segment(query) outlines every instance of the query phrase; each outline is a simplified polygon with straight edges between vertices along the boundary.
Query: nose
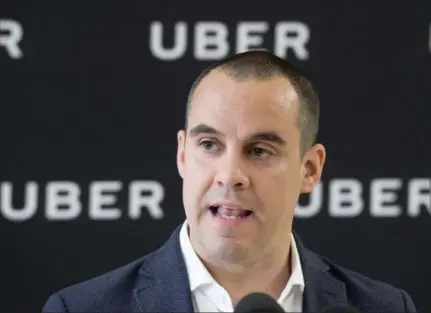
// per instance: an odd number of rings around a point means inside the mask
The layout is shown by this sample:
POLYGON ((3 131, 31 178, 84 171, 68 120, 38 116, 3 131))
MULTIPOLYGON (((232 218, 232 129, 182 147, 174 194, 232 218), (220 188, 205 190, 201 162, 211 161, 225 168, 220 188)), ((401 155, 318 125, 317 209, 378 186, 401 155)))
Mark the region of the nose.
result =
POLYGON ((248 188, 250 183, 250 180, 245 170, 244 169, 244 165, 241 161, 240 157, 226 156, 224 162, 220 162, 220 165, 215 178, 215 181, 218 186, 231 188, 235 190, 240 190, 248 188))

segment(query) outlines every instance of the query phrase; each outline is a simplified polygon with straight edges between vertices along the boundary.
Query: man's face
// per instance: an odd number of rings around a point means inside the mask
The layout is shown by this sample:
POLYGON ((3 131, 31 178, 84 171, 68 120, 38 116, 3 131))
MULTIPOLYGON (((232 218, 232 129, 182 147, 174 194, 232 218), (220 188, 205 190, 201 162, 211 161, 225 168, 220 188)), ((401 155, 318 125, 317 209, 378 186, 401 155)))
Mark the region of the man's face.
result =
POLYGON ((177 161, 179 172, 183 180, 183 201, 189 226, 191 240, 195 249, 210 258, 233 263, 253 263, 280 247, 288 247, 293 216, 300 192, 310 192, 320 177, 325 155, 323 146, 318 145, 309 150, 301 160, 300 151, 300 133, 298 125, 299 98, 287 79, 274 76, 271 80, 260 81, 252 79, 241 81, 237 81, 221 71, 215 70, 201 82, 194 94, 189 113, 187 134, 182 130, 178 134, 178 148, 177 161))

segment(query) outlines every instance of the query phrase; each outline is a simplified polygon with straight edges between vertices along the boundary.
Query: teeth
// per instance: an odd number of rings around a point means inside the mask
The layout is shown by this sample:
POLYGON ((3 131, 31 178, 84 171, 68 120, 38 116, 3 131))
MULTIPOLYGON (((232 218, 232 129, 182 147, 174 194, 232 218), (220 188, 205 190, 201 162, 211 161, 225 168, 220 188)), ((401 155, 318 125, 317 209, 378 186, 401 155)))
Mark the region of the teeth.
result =
POLYGON ((221 218, 231 220, 240 219, 248 217, 250 214, 250 212, 238 209, 234 207, 226 206, 220 205, 222 206, 214 207, 216 206, 212 207, 211 206, 213 214, 221 218))
POLYGON ((230 220, 242 218, 244 217, 240 216, 235 216, 229 215, 219 214, 217 215, 225 219, 232 219, 230 220))

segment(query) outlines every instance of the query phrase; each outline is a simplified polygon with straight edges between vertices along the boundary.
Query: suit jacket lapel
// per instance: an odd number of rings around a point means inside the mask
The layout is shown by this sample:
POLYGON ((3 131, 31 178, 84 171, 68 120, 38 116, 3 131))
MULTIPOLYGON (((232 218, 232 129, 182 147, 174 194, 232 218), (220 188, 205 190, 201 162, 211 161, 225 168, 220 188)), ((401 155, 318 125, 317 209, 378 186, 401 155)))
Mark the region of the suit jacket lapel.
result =
POLYGON ((138 284, 134 291, 134 296, 142 312, 193 312, 193 308, 187 272, 180 247, 179 238, 180 226, 173 233, 165 245, 151 255, 141 268, 138 284))
POLYGON ((335 278, 329 271, 329 266, 324 262, 322 258, 304 247, 299 237, 295 234, 294 234, 300 257, 304 274, 305 286, 303 301, 303 312, 321 312, 327 308, 333 306, 348 306, 345 284, 341 281, 335 278))

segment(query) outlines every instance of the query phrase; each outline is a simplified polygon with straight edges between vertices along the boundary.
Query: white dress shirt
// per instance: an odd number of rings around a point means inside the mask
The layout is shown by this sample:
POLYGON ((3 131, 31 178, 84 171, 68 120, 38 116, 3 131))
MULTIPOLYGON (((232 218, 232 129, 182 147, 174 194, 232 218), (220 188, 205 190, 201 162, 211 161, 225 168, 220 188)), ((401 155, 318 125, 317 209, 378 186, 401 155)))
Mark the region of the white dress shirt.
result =
MULTIPOLYGON (((193 302, 195 312, 233 312, 234 310, 230 297, 226 290, 216 282, 198 257, 191 244, 188 232, 187 220, 183 225, 180 234, 180 243, 187 270, 193 302)), ((291 275, 283 291, 278 299, 278 302, 285 312, 302 312, 302 301, 304 288, 305 284, 302 269, 298 252, 293 235, 291 235, 291 265, 292 263, 291 275)))

